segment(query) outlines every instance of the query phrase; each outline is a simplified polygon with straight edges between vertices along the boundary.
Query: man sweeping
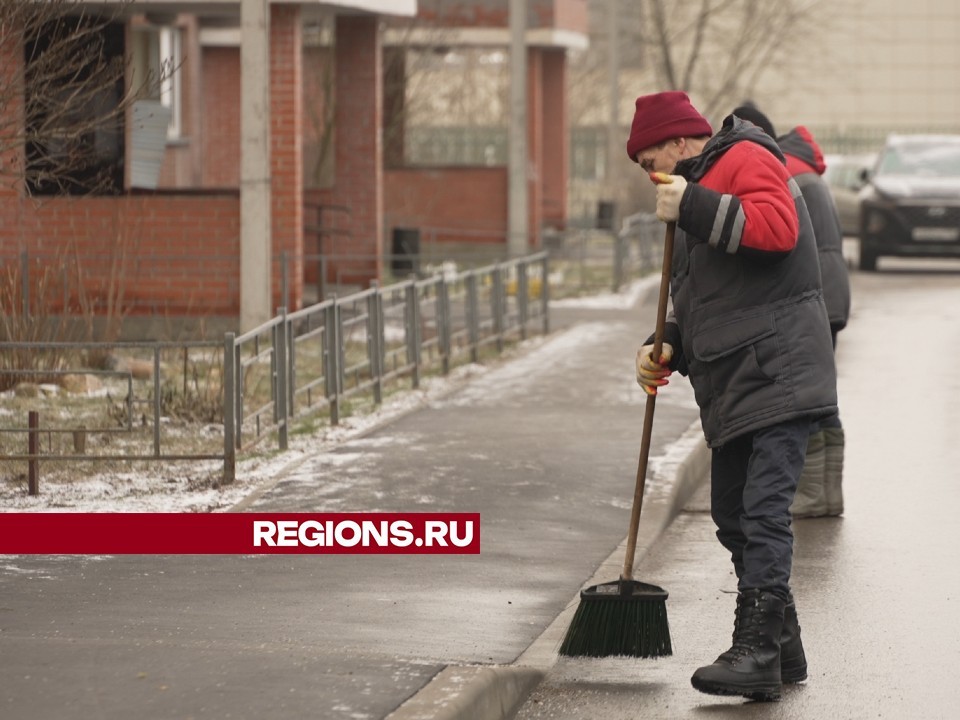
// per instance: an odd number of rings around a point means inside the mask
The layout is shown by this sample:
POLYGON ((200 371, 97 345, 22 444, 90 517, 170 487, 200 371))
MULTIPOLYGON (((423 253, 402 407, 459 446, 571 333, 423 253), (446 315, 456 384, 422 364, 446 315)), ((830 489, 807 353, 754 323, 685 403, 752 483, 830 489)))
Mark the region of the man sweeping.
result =
POLYGON ((657 217, 677 225, 671 284, 672 310, 665 327, 661 357, 651 358, 652 341, 648 339, 637 355, 637 380, 647 393, 656 393, 674 370, 689 376, 700 410, 703 431, 711 451, 711 512, 721 544, 730 552, 739 584, 732 646, 713 663, 695 670, 691 684, 701 692, 763 700, 779 699, 782 684, 806 680, 807 668, 790 581, 793 547, 790 508, 804 464, 810 421, 837 412, 836 375, 829 323, 822 295, 815 239, 801 193, 784 166, 784 158, 775 141, 753 125, 730 115, 717 135, 683 92, 671 91, 638 97, 627 152, 657 183, 657 217))

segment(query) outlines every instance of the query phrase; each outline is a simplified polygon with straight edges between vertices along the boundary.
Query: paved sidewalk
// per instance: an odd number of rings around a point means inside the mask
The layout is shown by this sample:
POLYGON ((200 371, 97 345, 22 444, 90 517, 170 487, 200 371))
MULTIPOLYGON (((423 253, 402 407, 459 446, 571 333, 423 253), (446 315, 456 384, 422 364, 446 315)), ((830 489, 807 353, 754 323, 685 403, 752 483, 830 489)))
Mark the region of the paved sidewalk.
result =
MULTIPOLYGON (((623 556, 622 543, 608 560, 610 551, 626 532, 645 400, 632 378, 636 342, 652 325, 656 285, 650 281, 639 308, 624 310, 593 303, 575 310, 553 309, 552 321, 564 329, 524 357, 510 361, 428 407, 309 461, 245 509, 265 512, 373 510, 480 511, 483 542, 480 558, 406 559, 400 564, 415 582, 398 582, 389 588, 394 606, 417 609, 414 613, 380 613, 372 646, 359 641, 353 609, 328 628, 344 644, 356 643, 361 653, 389 652, 448 667, 390 718, 396 720, 448 717, 503 717, 541 678, 575 607, 576 591, 602 560, 605 580, 618 577, 623 556), (513 663, 535 640, 538 650, 513 663)), ((696 482, 704 477, 706 456, 690 386, 659 404, 640 554, 670 521, 696 482), (693 475, 678 476, 679 465, 700 448, 704 451, 693 475)), ((323 594, 339 596, 354 609, 356 584, 348 578, 323 594)))
MULTIPOLYGON (((19 558, 16 573, 0 573, 0 713, 5 718, 128 718, 135 707, 139 719, 178 717, 381 718, 504 717, 539 681, 555 647, 556 619, 573 606, 578 589, 619 546, 627 531, 645 399, 632 378, 636 345, 652 328, 657 287, 652 284, 635 308, 558 308, 551 313, 555 333, 519 357, 492 368, 444 398, 339 447, 310 457, 240 509, 255 511, 431 511, 480 512, 482 547, 480 556, 356 556, 19 558), (43 585, 24 579, 43 575, 43 585)), ((705 454, 691 388, 681 379, 658 403, 640 545, 647 547, 668 523, 702 475, 705 454)))

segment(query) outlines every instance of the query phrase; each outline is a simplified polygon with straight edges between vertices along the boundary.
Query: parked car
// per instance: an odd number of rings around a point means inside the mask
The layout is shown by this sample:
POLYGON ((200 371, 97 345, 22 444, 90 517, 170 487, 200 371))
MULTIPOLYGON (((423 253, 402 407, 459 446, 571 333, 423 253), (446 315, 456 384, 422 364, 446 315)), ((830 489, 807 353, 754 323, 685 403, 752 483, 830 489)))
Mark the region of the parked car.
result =
POLYGON ((875 168, 865 174, 866 184, 861 192, 860 255, 859 268, 868 271, 875 270, 879 256, 960 257, 960 135, 890 135, 879 155, 875 168))
POLYGON ((860 204, 859 193, 865 184, 864 171, 873 167, 877 156, 875 152, 871 154, 841 155, 825 155, 826 170, 823 176, 829 187, 834 199, 844 236, 858 236, 860 228, 860 204))

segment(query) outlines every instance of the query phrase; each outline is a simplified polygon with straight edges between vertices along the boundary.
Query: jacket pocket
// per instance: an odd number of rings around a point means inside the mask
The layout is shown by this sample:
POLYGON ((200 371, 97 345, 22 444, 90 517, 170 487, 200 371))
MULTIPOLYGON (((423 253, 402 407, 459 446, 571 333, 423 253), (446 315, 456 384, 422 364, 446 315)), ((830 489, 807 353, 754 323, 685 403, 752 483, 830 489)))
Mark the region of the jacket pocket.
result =
POLYGON ((708 329, 702 329, 693 339, 693 349, 696 359, 706 362, 711 362, 729 355, 764 338, 774 335, 777 331, 773 313, 766 314, 745 318, 708 329))
POLYGON ((694 384, 701 407, 709 406, 707 422, 714 437, 726 435, 763 417, 775 415, 787 405, 789 395, 783 381, 784 361, 774 313, 771 311, 700 330, 692 339, 692 348, 702 381, 694 384))

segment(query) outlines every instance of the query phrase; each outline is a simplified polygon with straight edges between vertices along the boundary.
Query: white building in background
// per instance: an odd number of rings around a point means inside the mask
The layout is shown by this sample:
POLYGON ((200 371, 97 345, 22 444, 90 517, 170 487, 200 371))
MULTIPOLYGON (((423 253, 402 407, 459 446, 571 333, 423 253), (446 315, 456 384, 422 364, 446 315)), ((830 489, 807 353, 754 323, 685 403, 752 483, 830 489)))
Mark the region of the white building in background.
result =
POLYGON ((824 12, 830 19, 824 22, 823 35, 806 51, 799 49, 796 60, 803 70, 803 81, 787 88, 779 82, 775 69, 764 76, 754 98, 779 128, 797 124, 855 132, 860 129, 880 131, 930 129, 960 131, 960 4, 954 0, 831 0, 824 12))
MULTIPOLYGON (((825 151, 847 153, 877 150, 889 132, 960 132, 960 3, 955 0, 765 0, 756 6, 768 17, 777 2, 785 12, 791 9, 810 12, 798 28, 791 30, 782 46, 788 59, 770 63, 756 82, 740 76, 739 88, 729 90, 727 100, 706 112, 716 128, 726 114, 744 100, 751 99, 772 119, 779 133, 801 124, 809 127, 825 151)), ((649 55, 657 50, 643 41, 644 29, 651 29, 651 3, 634 0, 590 0, 590 48, 574 59, 571 92, 572 148, 571 208, 588 223, 598 202, 615 202, 621 215, 650 207, 653 194, 623 150, 638 95, 669 89, 658 77, 649 55), (615 127, 610 120, 611 85, 618 92, 615 127), (615 51, 609 49, 609 38, 616 37, 615 51), (618 78, 614 86, 608 75, 618 78)), ((710 77, 709 68, 722 69, 733 48, 750 47, 748 35, 757 28, 746 28, 738 14, 747 6, 737 2, 725 6, 725 16, 712 19, 712 35, 724 45, 703 48, 693 88, 689 94, 701 109, 722 82, 710 77)), ((695 0, 672 0, 663 4, 681 35, 673 34, 674 61, 681 65, 690 56, 691 20, 704 7, 695 0)))

